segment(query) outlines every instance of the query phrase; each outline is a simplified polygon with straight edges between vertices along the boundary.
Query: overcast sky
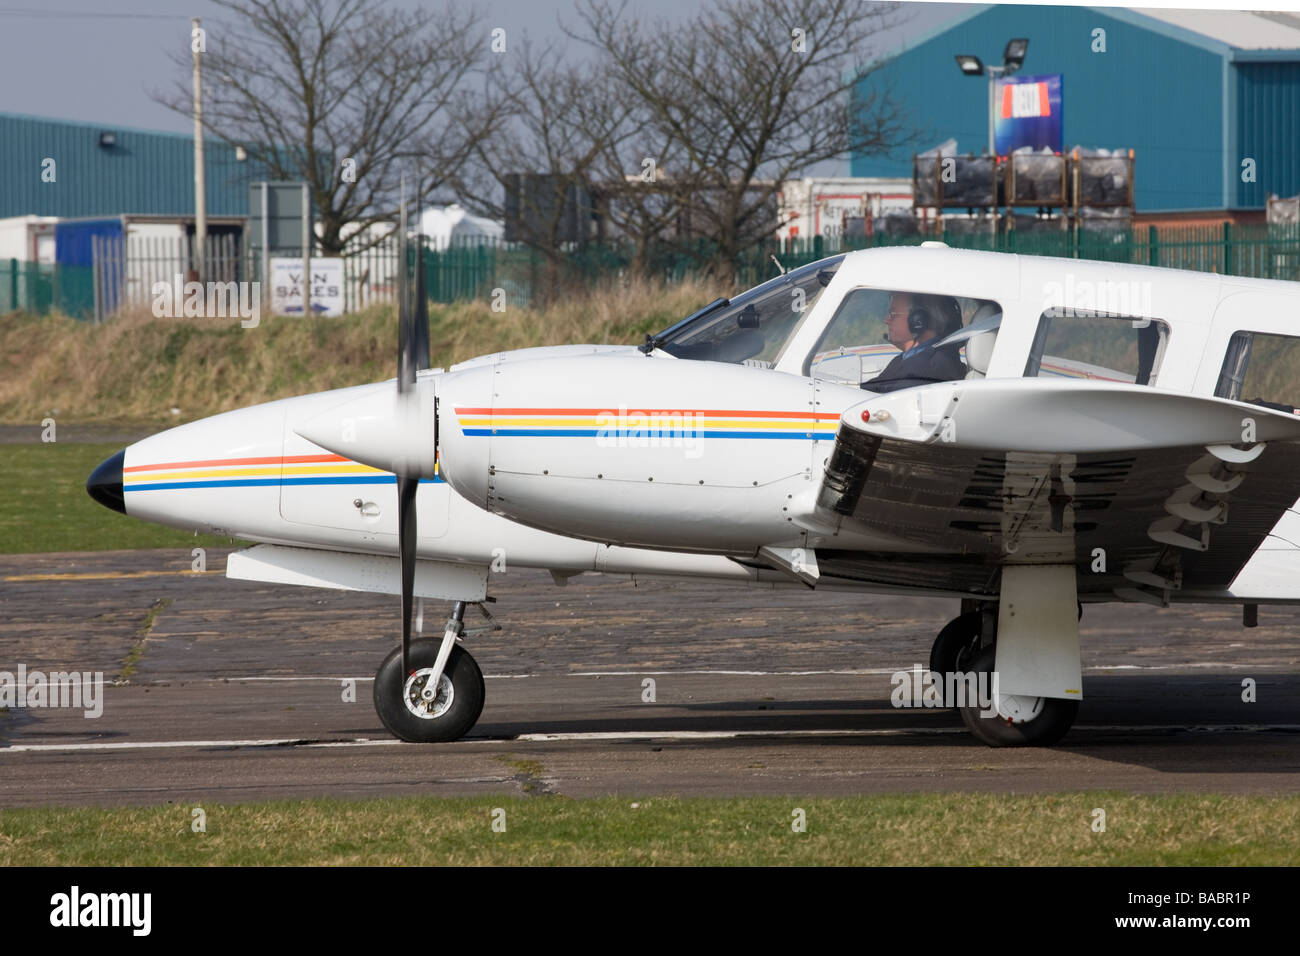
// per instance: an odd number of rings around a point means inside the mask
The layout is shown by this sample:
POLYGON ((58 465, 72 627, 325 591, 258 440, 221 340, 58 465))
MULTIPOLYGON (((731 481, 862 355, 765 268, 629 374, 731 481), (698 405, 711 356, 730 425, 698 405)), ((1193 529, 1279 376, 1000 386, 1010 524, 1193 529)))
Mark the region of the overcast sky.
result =
MULTIPOLYGON (((193 123, 153 102, 149 94, 166 88, 177 80, 176 69, 168 59, 169 51, 189 49, 189 17, 197 15, 211 22, 226 14, 212 0, 112 0, 0 0, 0 112, 14 112, 112 125, 189 132, 193 123)), ((466 0, 479 12, 485 36, 499 24, 539 39, 564 39, 556 23, 561 15, 572 20, 573 0, 466 0)), ((900 4, 908 22, 880 39, 884 50, 895 50, 959 15, 967 4, 943 2, 907 2, 900 4)), ((1298 9, 1300 0, 1142 0, 1136 6, 1298 9)), ((712 0, 630 0, 642 16, 684 17, 712 0)), ((390 0, 406 5, 419 0, 390 0)), ((1115 0, 1103 0, 1103 5, 1118 5, 1115 0)))
MULTIPOLYGON (((193 122, 154 103, 149 93, 166 89, 178 79, 176 69, 168 58, 170 51, 188 52, 191 15, 213 22, 228 14, 209 0, 190 0, 182 5, 170 0, 114 0, 110 5, 96 0, 0 0, 0 111, 114 125, 182 132, 191 132, 193 122)), ((573 0, 489 0, 472 4, 480 16, 486 41, 492 27, 502 25, 539 39, 564 38, 556 23, 561 14, 572 21, 573 0)), ((891 47, 926 33, 962 11, 961 3, 904 3, 908 24, 882 40, 891 47)), ((685 16, 710 0, 654 0, 653 4, 637 4, 642 15, 685 16)))

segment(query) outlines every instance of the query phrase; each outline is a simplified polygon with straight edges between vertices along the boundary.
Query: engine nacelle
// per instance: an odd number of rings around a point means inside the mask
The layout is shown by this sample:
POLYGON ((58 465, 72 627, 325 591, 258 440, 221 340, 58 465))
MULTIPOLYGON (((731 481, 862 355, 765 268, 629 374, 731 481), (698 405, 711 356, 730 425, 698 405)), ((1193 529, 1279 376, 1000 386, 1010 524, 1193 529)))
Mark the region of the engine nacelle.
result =
POLYGON ((788 517, 792 499, 816 487, 844 406, 862 397, 859 390, 828 387, 806 378, 737 365, 619 355, 499 362, 449 373, 438 379, 441 474, 457 491, 479 506, 534 527, 614 544, 741 553, 800 536, 788 517))

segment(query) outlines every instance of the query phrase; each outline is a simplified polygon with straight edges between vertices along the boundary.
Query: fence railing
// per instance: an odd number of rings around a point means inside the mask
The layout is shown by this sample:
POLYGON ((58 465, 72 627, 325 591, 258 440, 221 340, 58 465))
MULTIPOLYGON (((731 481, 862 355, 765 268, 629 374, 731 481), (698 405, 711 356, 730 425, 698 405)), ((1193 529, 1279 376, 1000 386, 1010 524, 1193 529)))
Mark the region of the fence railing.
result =
MULTIPOLYGON (((940 237, 952 247, 1141 264, 1233 275, 1300 281, 1300 225, 1197 226, 1070 229, 1021 228, 994 232, 973 222, 968 230, 950 227, 940 237)), ((523 245, 477 240, 425 250, 426 289, 431 302, 446 303, 503 296, 510 305, 523 306, 557 290, 620 279, 634 272, 671 283, 704 273, 710 249, 660 251, 638 259, 633 246, 617 243, 589 243, 553 257, 523 245)), ((156 281, 174 282, 177 275, 189 277, 193 258, 189 240, 132 239, 96 239, 92 268, 0 260, 0 314, 18 310, 40 313, 56 311, 86 319, 109 316, 125 308, 150 308, 156 281)), ((766 243, 749 249, 734 261, 736 287, 751 286, 775 274, 774 254, 787 269, 845 250, 890 245, 908 245, 939 237, 936 233, 901 235, 879 232, 868 237, 844 240, 818 238, 766 243)), ((349 312, 395 300, 401 259, 395 239, 344 258, 344 308, 349 312)), ((228 235, 209 242, 203 277, 224 282, 262 279, 263 275, 259 253, 239 249, 228 235)))

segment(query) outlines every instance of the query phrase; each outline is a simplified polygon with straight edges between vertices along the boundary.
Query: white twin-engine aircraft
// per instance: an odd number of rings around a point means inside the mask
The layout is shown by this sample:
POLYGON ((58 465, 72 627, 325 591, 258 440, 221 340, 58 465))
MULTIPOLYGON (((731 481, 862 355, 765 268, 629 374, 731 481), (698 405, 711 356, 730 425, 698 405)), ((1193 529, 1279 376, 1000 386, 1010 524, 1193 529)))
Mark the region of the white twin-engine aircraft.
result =
POLYGON ((960 597, 963 612, 940 632, 930 654, 934 673, 998 677, 995 709, 973 701, 959 709, 972 735, 989 745, 1051 745, 1068 732, 1082 696, 1078 622, 1084 602, 1240 603, 1250 625, 1258 604, 1300 603, 1300 284, 1128 265, 955 250, 928 243, 837 255, 782 274, 729 300, 719 299, 638 346, 571 346, 496 353, 443 370, 428 368, 427 301, 420 286, 402 293, 398 380, 271 402, 180 426, 134 444, 102 463, 87 482, 95 499, 133 517, 260 542, 228 559, 229 578, 402 594, 402 644, 378 667, 373 698, 383 725, 404 741, 448 741, 471 730, 485 702, 481 672, 462 644, 466 606, 486 601, 494 565, 548 569, 558 585, 583 572, 686 577, 740 584, 960 597), (442 638, 410 640, 416 597, 455 602, 442 638))

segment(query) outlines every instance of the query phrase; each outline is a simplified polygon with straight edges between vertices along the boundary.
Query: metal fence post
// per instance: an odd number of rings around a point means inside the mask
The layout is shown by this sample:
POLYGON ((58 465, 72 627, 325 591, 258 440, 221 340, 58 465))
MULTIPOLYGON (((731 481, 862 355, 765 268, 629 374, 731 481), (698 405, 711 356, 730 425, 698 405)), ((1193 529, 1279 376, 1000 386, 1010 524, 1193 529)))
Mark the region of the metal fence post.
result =
POLYGON ((102 271, 102 259, 101 236, 91 236, 92 254, 92 279, 93 301, 93 322, 98 325, 102 320, 101 279, 102 271))
POLYGON ((1224 221, 1222 230, 1223 238, 1223 270, 1225 275, 1229 275, 1234 274, 1234 258, 1231 243, 1232 243, 1231 222, 1224 221))

